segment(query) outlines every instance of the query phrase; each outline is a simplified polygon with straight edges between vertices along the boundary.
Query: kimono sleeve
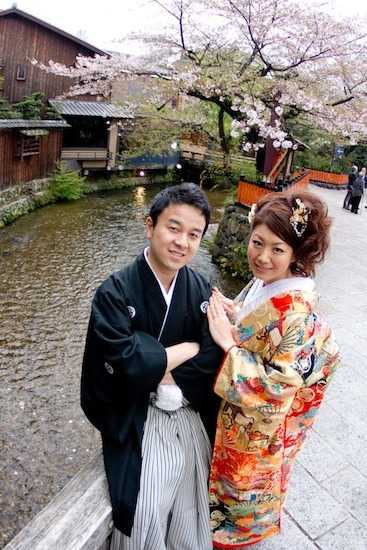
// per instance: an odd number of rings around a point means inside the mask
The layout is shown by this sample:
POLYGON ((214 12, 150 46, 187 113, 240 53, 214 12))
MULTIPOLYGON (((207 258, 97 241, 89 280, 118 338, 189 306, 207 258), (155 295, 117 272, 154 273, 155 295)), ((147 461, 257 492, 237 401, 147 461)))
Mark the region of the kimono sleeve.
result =
POLYGON ((92 384, 99 399, 110 404, 119 403, 124 399, 131 401, 141 394, 148 392, 155 388, 164 374, 166 367, 167 359, 164 347, 156 338, 141 330, 132 330, 130 316, 122 293, 117 291, 112 281, 97 292, 93 302, 83 363, 84 378, 92 384))
POLYGON ((257 412, 264 416, 268 416, 275 428, 287 413, 292 404, 295 394, 304 382, 298 363, 299 358, 311 353, 312 347, 312 340, 308 326, 309 316, 301 314, 292 314, 278 321, 260 334, 256 334, 244 343, 230 349, 223 362, 214 386, 214 390, 217 394, 228 402, 238 406, 253 414, 257 412))
POLYGON ((210 335, 206 315, 202 322, 202 328, 201 335, 197 336, 201 338, 201 345, 200 352, 191 360, 183 364, 172 371, 173 378, 180 388, 194 410, 199 412, 209 437, 213 442, 214 438, 217 414, 220 403, 219 397, 214 393, 213 388, 214 380, 223 357, 223 351, 215 344, 210 335))
POLYGON ((177 384, 184 389, 184 393, 191 403, 195 402, 195 396, 199 387, 202 383, 211 387, 213 383, 223 356, 223 352, 213 341, 210 334, 206 317, 202 320, 202 331, 198 338, 200 342, 200 351, 194 358, 181 365, 171 372, 177 384))
POLYGON ((211 293, 211 285, 209 281, 195 273, 192 273, 189 278, 189 283, 187 291, 189 318, 183 340, 196 341, 200 343, 200 351, 195 357, 176 368, 172 371, 172 375, 176 383, 182 390, 184 395, 188 400, 193 408, 197 411, 210 407, 209 401, 214 398, 217 407, 217 399, 214 395, 213 390, 213 384, 223 357, 223 351, 214 342, 210 334, 204 303, 207 304, 211 293))

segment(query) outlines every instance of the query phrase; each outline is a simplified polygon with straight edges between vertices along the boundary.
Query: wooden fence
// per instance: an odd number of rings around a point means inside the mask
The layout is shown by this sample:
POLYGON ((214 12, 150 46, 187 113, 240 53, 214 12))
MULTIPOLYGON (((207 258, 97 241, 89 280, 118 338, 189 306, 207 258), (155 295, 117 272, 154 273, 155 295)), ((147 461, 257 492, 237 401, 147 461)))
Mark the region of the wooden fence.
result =
MULTIPOLYGON (((260 198, 269 193, 274 193, 283 190, 283 188, 276 188, 263 183, 257 183, 251 182, 241 179, 238 184, 237 203, 238 204, 251 209, 252 204, 257 202, 260 198)), ((291 179, 285 188, 293 188, 291 189, 305 188, 308 186, 310 179, 310 170, 293 174, 291 179)))
POLYGON ((94 458, 91 463, 84 467, 42 511, 21 531, 5 546, 4 550, 107 550, 109 546, 109 538, 112 528, 112 513, 102 454, 100 451, 94 458))
POLYGON ((338 174, 322 171, 310 170, 310 181, 317 183, 322 183, 329 184, 336 187, 341 186, 344 188, 348 183, 348 174, 338 174))
MULTIPOLYGON (((212 165, 216 163, 222 163, 224 159, 223 153, 209 152, 207 148, 202 146, 192 145, 185 143, 181 143, 180 148, 180 157, 182 162, 186 161, 193 165, 203 168, 209 165, 212 165)), ((254 164, 255 162, 255 158, 241 155, 229 155, 226 159, 232 163, 241 163, 246 162, 254 164)))

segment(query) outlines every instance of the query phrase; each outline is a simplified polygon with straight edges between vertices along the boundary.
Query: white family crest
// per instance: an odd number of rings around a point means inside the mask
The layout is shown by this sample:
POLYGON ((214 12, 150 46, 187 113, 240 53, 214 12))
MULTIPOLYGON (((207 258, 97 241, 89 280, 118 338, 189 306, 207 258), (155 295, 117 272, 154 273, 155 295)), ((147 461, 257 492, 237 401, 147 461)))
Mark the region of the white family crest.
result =
POLYGON ((127 306, 127 308, 131 318, 134 318, 136 315, 136 311, 134 307, 132 306, 127 306))

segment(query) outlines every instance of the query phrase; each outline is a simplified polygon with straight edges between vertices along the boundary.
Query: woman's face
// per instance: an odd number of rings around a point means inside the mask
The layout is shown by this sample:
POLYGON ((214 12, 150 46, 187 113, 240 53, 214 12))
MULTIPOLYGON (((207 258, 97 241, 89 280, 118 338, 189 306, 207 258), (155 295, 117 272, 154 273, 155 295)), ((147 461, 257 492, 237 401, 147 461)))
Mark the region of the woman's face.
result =
POLYGON ((250 238, 247 254, 249 263, 254 276, 264 281, 265 285, 285 278, 289 278, 293 276, 291 272, 290 265, 294 260, 294 255, 292 247, 286 243, 268 228, 266 224, 262 223, 254 228, 250 238))

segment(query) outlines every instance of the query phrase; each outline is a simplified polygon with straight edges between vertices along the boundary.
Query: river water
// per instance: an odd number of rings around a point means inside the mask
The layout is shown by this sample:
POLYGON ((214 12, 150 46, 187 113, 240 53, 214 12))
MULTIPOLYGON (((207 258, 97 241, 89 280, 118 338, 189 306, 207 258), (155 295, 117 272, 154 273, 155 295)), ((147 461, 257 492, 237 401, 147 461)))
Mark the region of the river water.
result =
MULTIPOLYGON (((150 201, 159 188, 138 186, 133 188, 90 195, 82 200, 43 207, 17 220, 0 231, 0 486, 1 534, 0 547, 4 546, 92 457, 100 445, 99 436, 85 418, 79 404, 80 369, 86 331, 92 297, 99 284, 111 273, 134 259, 147 243, 144 231, 144 223, 150 201)), ((238 289, 238 284, 223 281, 206 248, 202 246, 191 265, 198 271, 211 278, 214 284, 219 284, 225 293, 234 295, 238 289)), ((218 223, 221 218, 225 191, 207 192, 212 208, 212 223, 218 223)))

